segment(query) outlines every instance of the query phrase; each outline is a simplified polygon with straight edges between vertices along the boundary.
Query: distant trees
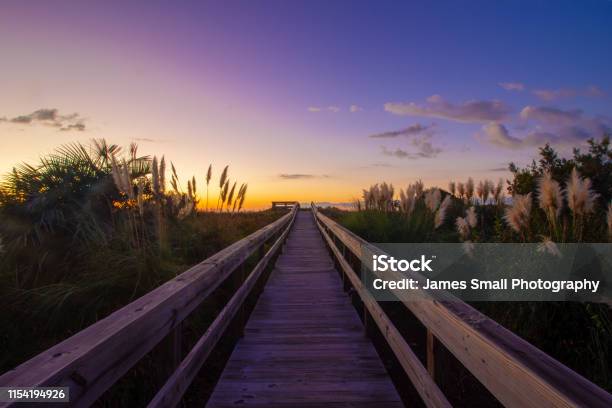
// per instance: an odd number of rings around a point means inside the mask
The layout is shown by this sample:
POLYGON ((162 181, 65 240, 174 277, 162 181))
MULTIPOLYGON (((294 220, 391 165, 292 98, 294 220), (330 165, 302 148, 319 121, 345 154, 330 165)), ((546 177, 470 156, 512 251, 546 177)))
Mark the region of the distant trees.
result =
POLYGON ((508 190, 510 194, 526 194, 536 191, 538 178, 548 171, 552 179, 560 183, 561 189, 565 188, 566 180, 570 179, 571 172, 575 168, 583 178, 591 179, 593 189, 598 193, 599 204, 604 208, 612 199, 612 150, 610 146, 610 136, 605 136, 599 141, 592 139, 588 140, 588 149, 586 153, 577 148, 573 149, 573 157, 568 159, 559 157, 557 152, 548 144, 538 150, 540 157, 538 161, 534 160, 530 166, 521 169, 515 163, 510 163, 509 168, 513 175, 513 179, 508 184, 508 190))

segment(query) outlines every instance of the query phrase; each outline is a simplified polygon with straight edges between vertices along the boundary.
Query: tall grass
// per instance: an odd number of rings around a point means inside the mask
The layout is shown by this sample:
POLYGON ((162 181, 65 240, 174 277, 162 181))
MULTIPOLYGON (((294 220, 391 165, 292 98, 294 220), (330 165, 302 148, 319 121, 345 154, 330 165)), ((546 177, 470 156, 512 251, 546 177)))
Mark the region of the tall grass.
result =
MULTIPOLYGON (((612 151, 607 136, 601 142, 591 141, 588 154, 575 149, 573 159, 560 159, 548 145, 540 149, 541 160, 524 170, 510 164, 514 179, 506 181, 509 198, 505 197, 503 179, 495 183, 488 180, 475 181, 471 177, 463 182, 449 181, 447 192, 435 187, 425 189, 420 180, 395 194, 393 186, 383 182, 362 191, 362 200, 356 203, 357 211, 328 210, 329 214, 349 229, 371 242, 461 242, 467 255, 471 254, 475 242, 539 242, 538 251, 554 256, 559 256, 558 242, 612 242, 612 151)), ((516 333, 607 389, 612 389, 612 374, 609 363, 612 355, 612 319, 610 307, 606 304, 563 302, 523 302, 503 303, 490 302, 474 304, 476 307, 516 333)))
MULTIPOLYGON (((90 145, 74 144, 63 146, 43 158, 36 165, 20 164, 0 181, 0 314, 3 323, 0 332, 0 349, 11 351, 0 356, 0 370, 5 371, 140 296, 235 241, 273 221, 280 215, 271 211, 254 213, 241 212, 246 198, 247 185, 243 183, 228 206, 233 199, 232 213, 200 211, 197 179, 191 176, 183 190, 175 165, 170 164, 170 182, 166 182, 166 159, 139 155, 137 146, 133 145, 126 151, 103 140, 96 140, 90 145)), ((212 178, 212 165, 205 180, 208 186, 212 178)))

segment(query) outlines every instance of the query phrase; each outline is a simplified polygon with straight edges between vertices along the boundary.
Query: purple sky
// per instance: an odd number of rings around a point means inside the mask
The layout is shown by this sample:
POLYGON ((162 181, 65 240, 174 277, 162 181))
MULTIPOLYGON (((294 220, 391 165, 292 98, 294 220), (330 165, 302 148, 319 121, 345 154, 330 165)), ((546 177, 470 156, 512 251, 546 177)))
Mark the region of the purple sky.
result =
POLYGON ((5 172, 21 160, 31 161, 63 143, 101 137, 123 145, 136 140, 145 154, 165 154, 174 161, 185 180, 192 174, 202 177, 210 161, 217 170, 228 162, 233 176, 250 183, 253 206, 274 199, 347 201, 359 194, 360 188, 384 179, 401 187, 417 179, 444 187, 449 179, 508 177, 503 170, 511 160, 526 164, 544 142, 550 142, 565 153, 590 137, 599 137, 611 127, 612 87, 612 2, 605 0, 579 1, 362 2, 334 1, 124 2, 4 1, 0 13, 0 90, 0 171, 5 172))

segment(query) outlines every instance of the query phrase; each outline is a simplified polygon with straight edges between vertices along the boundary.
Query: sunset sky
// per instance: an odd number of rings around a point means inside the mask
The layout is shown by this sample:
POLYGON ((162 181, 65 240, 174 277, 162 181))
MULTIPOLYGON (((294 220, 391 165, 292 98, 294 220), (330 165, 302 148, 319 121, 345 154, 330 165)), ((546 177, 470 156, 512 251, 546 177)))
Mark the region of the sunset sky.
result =
POLYGON ((543 143, 550 142, 564 152, 612 129, 612 0, 555 1, 296 1, 50 1, 4 0, 0 8, 0 172, 5 173, 21 161, 31 162, 64 143, 102 138, 126 146, 135 140, 144 154, 164 155, 173 161, 184 181, 193 174, 201 181, 210 162, 217 174, 225 164, 230 164, 230 178, 249 183, 249 203, 252 209, 275 199, 309 201, 346 202, 358 196, 361 188, 383 180, 401 187, 420 178, 428 185, 446 187, 448 180, 508 177, 507 162, 528 163, 543 143))

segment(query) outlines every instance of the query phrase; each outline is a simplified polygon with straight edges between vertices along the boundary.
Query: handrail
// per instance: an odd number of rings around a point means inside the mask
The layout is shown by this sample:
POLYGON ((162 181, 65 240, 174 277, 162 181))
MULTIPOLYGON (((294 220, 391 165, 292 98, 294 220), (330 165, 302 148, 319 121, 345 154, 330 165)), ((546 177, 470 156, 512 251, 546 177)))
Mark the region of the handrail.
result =
MULTIPOLYGON (((285 237, 298 210, 298 206, 294 206, 291 212, 222 250, 145 295, 85 329, 0 376, 0 387, 24 387, 47 386, 70 387, 70 406, 89 406, 104 392, 108 389, 157 344, 176 329, 185 318, 258 249, 272 237, 284 231, 281 238, 285 237)), ((260 262, 256 268, 258 276, 265 266, 260 262)), ((269 251, 262 260, 268 261, 272 256, 269 251)), ((0 403, 0 407, 9 406, 14 403, 0 403)), ((273 247, 276 251, 279 246, 279 238, 273 247)), ((246 295, 244 288, 240 294, 246 295)))
MULTIPOLYGON (((538 407, 549 406, 570 407, 580 406, 599 407, 612 407, 612 395, 511 332, 465 303, 447 293, 434 294, 424 290, 418 290, 419 301, 403 301, 404 306, 411 311, 432 334, 505 406, 538 407)), ((362 250, 366 247, 369 254, 382 254, 383 252, 318 211, 312 203, 312 209, 321 228, 338 240, 359 259, 362 259, 362 250)), ((340 251, 333 251, 336 256, 341 256, 340 251)), ((400 294, 401 290, 393 291, 400 294)), ((419 370, 418 366, 412 369, 419 370)), ((357 291, 361 294, 365 291, 357 291)))
POLYGON ((315 215, 315 221, 328 245, 332 251, 345 275, 350 281, 370 314, 379 328, 381 333, 387 342, 421 397, 428 407, 452 407, 433 379, 429 376, 427 370, 421 363, 401 334, 371 294, 366 289, 359 277, 344 258, 330 236, 315 215))
POLYGON ((293 211, 290 223, 268 251, 262 258, 218 315, 213 322, 186 357, 149 404, 148 408, 167 407, 175 407, 180 401, 184 393, 213 349, 247 297, 252 290, 270 261, 282 245, 291 228, 297 212, 293 211))

